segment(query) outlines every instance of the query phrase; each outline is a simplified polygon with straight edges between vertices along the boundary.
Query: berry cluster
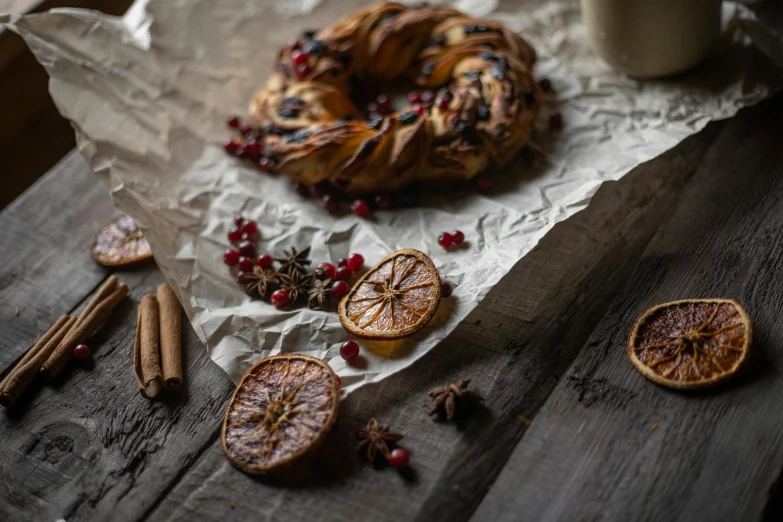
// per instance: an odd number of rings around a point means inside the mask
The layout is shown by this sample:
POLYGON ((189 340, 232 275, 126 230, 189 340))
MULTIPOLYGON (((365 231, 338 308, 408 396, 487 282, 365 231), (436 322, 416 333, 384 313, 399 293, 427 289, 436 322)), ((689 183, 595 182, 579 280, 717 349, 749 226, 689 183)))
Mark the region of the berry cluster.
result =
POLYGON ((273 161, 263 155, 264 153, 262 140, 263 136, 262 131, 243 122, 236 116, 232 116, 227 121, 228 127, 238 131, 240 137, 225 142, 224 147, 226 152, 236 157, 247 160, 253 163, 259 170, 270 173, 275 172, 273 161))
POLYGON ((440 246, 447 250, 451 248, 456 245, 463 244, 465 237, 462 231, 457 230, 451 233, 445 232, 441 234, 438 238, 438 242, 440 246))

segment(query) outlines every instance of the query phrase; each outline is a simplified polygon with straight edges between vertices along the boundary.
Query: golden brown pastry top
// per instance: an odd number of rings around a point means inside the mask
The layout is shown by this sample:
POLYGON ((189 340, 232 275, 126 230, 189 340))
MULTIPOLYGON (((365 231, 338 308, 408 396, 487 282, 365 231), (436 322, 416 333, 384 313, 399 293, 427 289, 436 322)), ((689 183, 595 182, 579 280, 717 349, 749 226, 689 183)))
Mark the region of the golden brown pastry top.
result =
POLYGON ((529 141, 540 95, 532 73, 536 53, 518 34, 495 22, 474 19, 452 8, 429 6, 412 7, 387 1, 358 11, 280 50, 276 71, 253 99, 250 106, 251 122, 263 130, 264 154, 274 162, 276 168, 297 181, 311 185, 328 179, 349 193, 386 192, 414 183, 443 183, 469 179, 487 167, 505 164, 529 141), (365 92, 405 84, 437 90, 436 104, 420 115, 412 107, 369 121, 352 100, 359 100, 365 92))

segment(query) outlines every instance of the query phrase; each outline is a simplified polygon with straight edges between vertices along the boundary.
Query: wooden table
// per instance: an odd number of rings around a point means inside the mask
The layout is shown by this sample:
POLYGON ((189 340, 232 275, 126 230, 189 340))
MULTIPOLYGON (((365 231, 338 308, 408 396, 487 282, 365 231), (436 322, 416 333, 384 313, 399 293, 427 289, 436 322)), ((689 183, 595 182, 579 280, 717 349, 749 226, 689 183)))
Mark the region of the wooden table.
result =
MULTIPOLYGON (((0 520, 396 520, 683 520, 781 520, 783 457, 783 95, 717 123, 619 181, 603 186, 588 209, 555 228, 445 341, 412 367, 386 380, 360 389, 343 402, 338 424, 304 475, 290 485, 252 478, 234 469, 222 455, 218 428, 234 385, 213 362, 188 326, 185 333, 185 389, 154 403, 140 397, 130 368, 136 306, 163 278, 153 264, 117 273, 133 292, 92 340, 94 367, 72 365, 55 382, 37 382, 13 408, 0 414, 0 520), (694 296, 723 296, 739 299, 754 319, 755 346, 748 371, 721 388, 697 393, 679 393, 652 384, 635 371, 624 354, 625 337, 637 313, 655 302, 694 296), (354 452, 353 432, 371 416, 407 434, 403 444, 413 455, 410 474, 363 464, 354 452), (460 425, 438 422, 426 415, 428 389, 470 376, 487 401, 460 425)), ((7 369, 61 313, 78 310, 110 272, 94 264, 87 253, 91 233, 114 213, 107 191, 74 151, 0 215, 0 347, 0 368, 7 369)))

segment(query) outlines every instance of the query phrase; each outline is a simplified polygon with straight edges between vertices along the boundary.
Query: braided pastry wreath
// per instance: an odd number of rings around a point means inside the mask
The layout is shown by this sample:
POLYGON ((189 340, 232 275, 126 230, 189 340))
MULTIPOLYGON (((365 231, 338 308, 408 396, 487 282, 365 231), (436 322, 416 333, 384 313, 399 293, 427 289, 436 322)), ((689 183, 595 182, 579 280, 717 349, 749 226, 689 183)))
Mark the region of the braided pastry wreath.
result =
POLYGON ((519 35, 497 23, 474 19, 453 8, 422 5, 413 7, 386 1, 353 13, 321 31, 310 33, 280 50, 276 72, 253 98, 250 107, 250 122, 261 130, 264 153, 280 172, 307 186, 328 180, 349 194, 393 191, 414 183, 439 184, 468 180, 487 167, 505 165, 530 139, 540 96, 533 74, 535 51, 519 35), (438 89, 436 102, 428 111, 419 107, 372 118, 362 113, 351 99, 361 100, 362 93, 408 79, 422 88, 438 89))

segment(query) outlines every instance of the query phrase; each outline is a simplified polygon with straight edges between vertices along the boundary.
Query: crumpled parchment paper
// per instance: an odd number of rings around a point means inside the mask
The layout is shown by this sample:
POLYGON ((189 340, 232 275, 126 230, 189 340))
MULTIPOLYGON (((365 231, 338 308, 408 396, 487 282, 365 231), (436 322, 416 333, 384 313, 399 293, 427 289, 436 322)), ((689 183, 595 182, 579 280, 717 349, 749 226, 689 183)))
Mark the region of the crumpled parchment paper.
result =
POLYGON ((454 4, 465 11, 499 20, 521 32, 538 50, 537 76, 551 78, 566 127, 560 134, 540 128, 533 144, 540 153, 533 163, 519 160, 496 174, 492 193, 463 192, 427 195, 418 207, 377 212, 375 220, 329 216, 314 202, 297 197, 286 178, 267 175, 225 154, 221 145, 230 135, 224 123, 228 114, 244 114, 249 98, 271 72, 277 48, 306 28, 318 28, 365 4, 354 0, 221 0, 138 1, 122 20, 85 10, 61 9, 24 17, 0 15, 0 22, 21 35, 51 76, 50 92, 61 113, 73 122, 81 154, 110 189, 117 207, 137 220, 149 240, 159 266, 182 301, 188 317, 215 362, 237 382, 245 370, 260 357, 279 352, 304 352, 327 360, 341 377, 347 391, 391 375, 412 363, 444 338, 554 225, 583 209, 603 182, 621 178, 635 166, 662 153, 713 120, 731 117, 743 106, 755 104, 779 88, 780 76, 750 41, 764 38, 767 50, 780 40, 761 30, 751 12, 735 4, 724 4, 724 34, 711 59, 690 73, 668 80, 636 81, 610 69, 586 47, 577 0, 531 0, 512 2, 461 0, 454 4), (258 221, 263 238, 258 250, 279 255, 284 248, 312 246, 313 265, 360 251, 370 266, 397 248, 416 248, 430 255, 444 279, 455 285, 454 296, 445 300, 430 325, 412 338, 389 343, 363 342, 362 358, 349 365, 339 357, 339 343, 348 338, 335 313, 299 309, 283 312, 247 296, 222 261, 232 217, 239 213, 258 221), (441 232, 456 229, 466 233, 466 248, 445 253, 434 241, 441 232))

